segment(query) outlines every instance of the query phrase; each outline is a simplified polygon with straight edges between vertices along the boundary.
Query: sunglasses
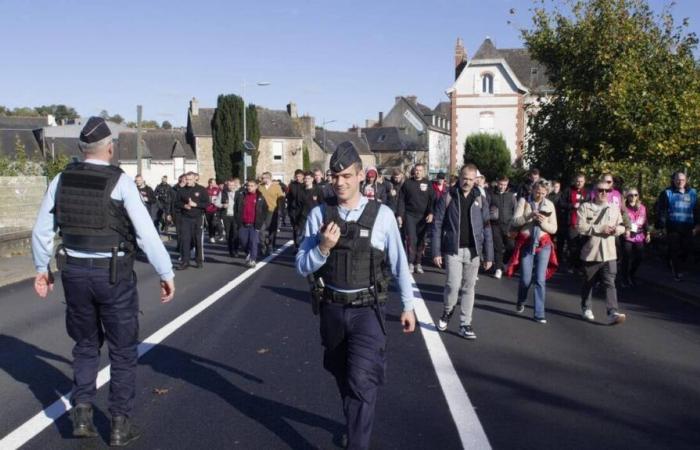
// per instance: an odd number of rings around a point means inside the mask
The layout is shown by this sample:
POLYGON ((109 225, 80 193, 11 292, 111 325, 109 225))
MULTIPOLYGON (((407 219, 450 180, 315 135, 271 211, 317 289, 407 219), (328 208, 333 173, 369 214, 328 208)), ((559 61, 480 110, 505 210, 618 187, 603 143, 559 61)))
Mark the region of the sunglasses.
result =
POLYGON ((611 184, 613 183, 613 180, 604 180, 606 183, 611 184))
POLYGON ((604 193, 606 194, 612 192, 612 189, 598 189, 597 191, 600 195, 600 193, 604 193))
POLYGON ((628 197, 637 197, 640 195, 636 194, 631 194, 633 193, 629 194, 628 193, 628 197))

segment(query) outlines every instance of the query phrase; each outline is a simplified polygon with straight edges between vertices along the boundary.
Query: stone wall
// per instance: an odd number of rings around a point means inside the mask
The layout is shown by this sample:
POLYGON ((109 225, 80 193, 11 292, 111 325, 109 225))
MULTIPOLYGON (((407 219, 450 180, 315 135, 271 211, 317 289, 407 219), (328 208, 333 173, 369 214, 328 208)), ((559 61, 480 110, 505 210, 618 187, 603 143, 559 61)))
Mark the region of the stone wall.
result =
POLYGON ((47 181, 46 177, 0 177, 0 196, 3 200, 0 204, 0 234, 3 234, 20 230, 29 229, 33 227, 38 211, 47 188, 47 181))
POLYGON ((293 178, 294 170, 303 168, 303 151, 302 153, 303 142, 303 138, 261 138, 259 142, 259 152, 256 169, 256 175, 259 176, 264 172, 268 171, 272 173, 273 179, 279 179, 288 184, 293 178), (272 150, 274 141, 279 141, 283 143, 283 156, 281 161, 273 159, 272 150))
POLYGON ((197 160, 200 183, 203 179, 205 184, 209 178, 216 178, 213 154, 213 137, 195 137, 195 151, 197 160))

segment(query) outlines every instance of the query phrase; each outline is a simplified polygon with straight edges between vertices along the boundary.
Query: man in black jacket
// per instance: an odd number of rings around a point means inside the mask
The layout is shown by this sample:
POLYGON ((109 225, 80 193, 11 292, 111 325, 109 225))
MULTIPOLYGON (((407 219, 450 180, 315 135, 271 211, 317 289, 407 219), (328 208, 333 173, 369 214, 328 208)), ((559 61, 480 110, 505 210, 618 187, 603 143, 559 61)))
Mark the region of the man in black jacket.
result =
POLYGON ((287 211, 292 227, 295 248, 298 248, 297 244, 304 231, 297 222, 298 215, 301 208, 300 200, 301 192, 304 186, 304 173, 300 168, 294 171, 294 180, 290 182, 286 197, 287 211))
POLYGON ((433 211, 434 193, 429 180, 425 175, 425 168, 423 164, 417 164, 414 168, 414 178, 406 181, 403 186, 399 197, 398 220, 399 226, 403 227, 406 237, 407 254, 409 265, 409 271, 413 272, 414 267, 417 273, 423 273, 421 258, 425 245, 425 235, 429 225, 433 220, 433 211))
POLYGON ((153 189, 145 183, 144 179, 141 175, 137 175, 134 179, 142 200, 155 226, 157 227, 156 216, 156 211, 157 203, 155 195, 153 189))
POLYGON ((387 191, 387 206, 389 206, 396 216, 398 213, 398 207, 401 189, 404 183, 404 173, 399 169, 397 168, 393 170, 392 175, 390 180, 387 184, 388 188, 387 191))
POLYGON ((515 194, 509 191, 509 177, 503 176, 497 182, 496 190, 489 193, 489 213, 493 238, 493 242, 495 259, 495 268, 494 277, 498 279, 502 277, 506 255, 514 249, 513 240, 509 238, 509 233, 510 223, 515 211, 517 200, 515 194))
POLYGON ((168 177, 164 175, 160 184, 156 188, 154 192, 158 207, 158 213, 156 219, 161 231, 166 233, 169 223, 172 223, 172 205, 174 197, 174 192, 172 188, 168 183, 168 177))
POLYGON ((190 254, 193 237, 196 250, 196 267, 200 269, 203 265, 203 252, 202 229, 204 212, 209 200, 206 189, 202 186, 195 183, 195 174, 189 171, 186 175, 186 185, 178 190, 175 204, 181 214, 180 222, 181 228, 180 251, 180 265, 176 266, 176 270, 183 270, 188 268, 189 264, 190 254))

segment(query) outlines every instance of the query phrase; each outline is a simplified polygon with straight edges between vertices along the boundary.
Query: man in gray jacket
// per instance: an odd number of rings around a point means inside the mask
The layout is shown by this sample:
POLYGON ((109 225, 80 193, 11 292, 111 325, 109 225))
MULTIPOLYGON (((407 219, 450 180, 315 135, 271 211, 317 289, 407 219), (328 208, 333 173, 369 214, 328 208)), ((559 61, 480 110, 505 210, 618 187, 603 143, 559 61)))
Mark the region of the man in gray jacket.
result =
POLYGON ((447 277, 444 295, 444 311, 436 327, 441 331, 446 330, 458 299, 461 303, 460 324, 459 334, 466 339, 476 339, 476 335, 471 324, 475 293, 475 285, 479 269, 480 259, 484 260, 483 266, 486 271, 493 265, 493 245, 489 215, 489 206, 487 198, 476 187, 477 168, 472 164, 467 164, 460 171, 458 185, 440 198, 435 209, 432 244, 433 262, 437 267, 442 268, 444 253, 447 277))
POLYGON ((613 325, 623 323, 626 318, 625 314, 619 313, 615 281, 617 270, 617 255, 615 238, 625 233, 621 211, 616 205, 608 202, 608 195, 612 191, 612 187, 604 181, 599 181, 595 194, 595 202, 587 202, 582 204, 577 213, 577 230, 580 235, 589 237, 587 242, 583 246, 580 256, 583 263, 584 279, 581 295, 582 316, 585 320, 593 321, 594 317, 591 307, 592 303, 591 299, 594 281, 599 273, 606 292, 606 303, 608 324, 613 325))

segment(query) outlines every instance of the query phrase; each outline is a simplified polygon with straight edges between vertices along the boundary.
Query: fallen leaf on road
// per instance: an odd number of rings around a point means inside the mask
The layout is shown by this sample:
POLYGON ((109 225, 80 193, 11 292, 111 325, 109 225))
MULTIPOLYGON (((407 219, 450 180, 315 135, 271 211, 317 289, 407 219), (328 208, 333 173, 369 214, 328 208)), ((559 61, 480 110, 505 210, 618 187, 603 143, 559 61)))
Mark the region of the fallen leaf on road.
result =
POLYGON ((164 395, 168 393, 169 391, 169 389, 165 388, 154 388, 153 391, 154 394, 159 395, 164 395))
POLYGON ((264 354, 269 352, 271 350, 268 348, 261 348, 257 350, 258 355, 259 354, 264 354))

